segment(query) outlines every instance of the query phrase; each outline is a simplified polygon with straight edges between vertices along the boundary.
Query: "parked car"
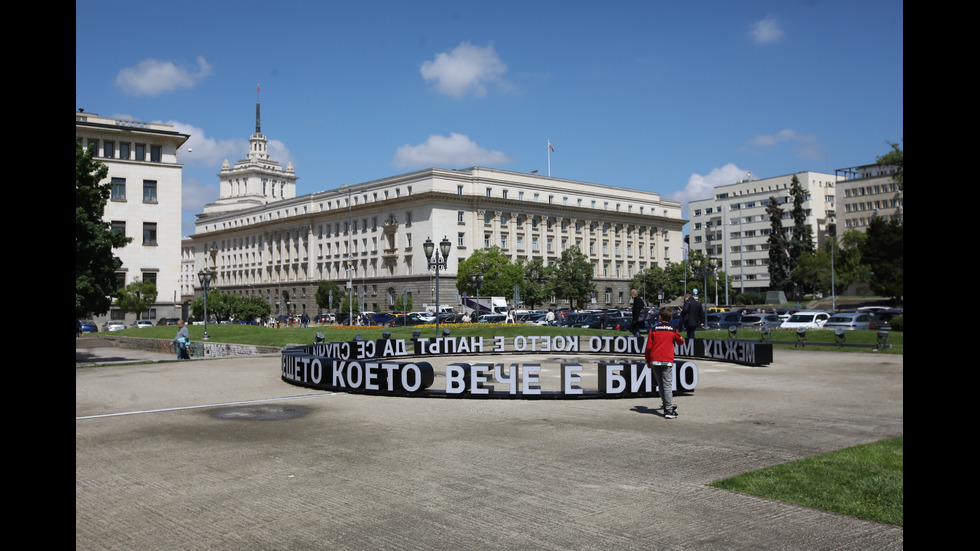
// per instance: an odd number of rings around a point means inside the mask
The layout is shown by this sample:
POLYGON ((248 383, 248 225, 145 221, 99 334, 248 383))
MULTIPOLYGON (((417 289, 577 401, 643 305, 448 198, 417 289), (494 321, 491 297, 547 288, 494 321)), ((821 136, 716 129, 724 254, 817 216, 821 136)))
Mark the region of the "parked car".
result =
POLYGON ((148 320, 137 320, 133 323, 133 327, 138 328, 144 328, 153 327, 153 325, 152 321, 148 320))
POLYGON ((104 326, 103 331, 115 331, 122 330, 126 329, 126 325, 120 321, 108 321, 104 326))
POLYGON ((604 329, 610 330, 631 331, 632 327, 632 322, 631 317, 621 316, 608 316, 605 320, 603 326, 604 329))
POLYGON ((312 321, 315 323, 319 324, 332 323, 336 320, 336 316, 333 314, 319 314, 314 317, 312 321))
POLYGON ((786 329, 797 329, 801 328, 808 329, 821 329, 827 321, 832 316, 828 313, 823 311, 797 311, 791 315, 787 320, 782 323, 781 328, 786 329))
POLYGON ((841 328, 846 330, 863 329, 869 329, 872 321, 872 315, 867 312, 856 312, 854 313, 838 313, 828 319, 823 326, 824 329, 832 329, 841 328))
POLYGON ((890 331, 892 329, 891 322, 892 318, 903 315, 903 309, 890 309, 888 310, 878 311, 873 314, 870 329, 890 331))
POLYGON ((382 312, 380 313, 375 313, 371 314, 371 319, 373 324, 378 325, 389 325, 391 321, 395 319, 395 315, 390 313, 382 312))
POLYGON ((433 323, 426 319, 421 318, 417 312, 412 312, 402 315, 396 315, 388 325, 392 327, 423 325, 433 323))
POLYGON ((485 314, 480 316, 477 320, 478 323, 505 323, 506 319, 506 315, 502 314, 485 314))
POLYGON ((573 327, 581 328, 603 329, 603 318, 602 314, 592 313, 591 314, 587 314, 577 319, 573 327))
POLYGON ((91 333, 98 332, 98 327, 94 321, 90 320, 80 320, 80 329, 83 334, 87 333, 91 333))
POLYGON ((738 324, 740 328, 747 329, 755 329, 760 330, 763 328, 773 329, 778 328, 782 325, 782 321, 778 315, 774 314, 750 314, 741 316, 738 324))
POLYGON ((733 325, 738 326, 742 314, 735 312, 723 312, 721 313, 714 313, 706 315, 706 329, 713 330, 726 330, 733 325))
POLYGON ((179 320, 178 318, 160 318, 156 325, 159 326, 175 326, 179 320))

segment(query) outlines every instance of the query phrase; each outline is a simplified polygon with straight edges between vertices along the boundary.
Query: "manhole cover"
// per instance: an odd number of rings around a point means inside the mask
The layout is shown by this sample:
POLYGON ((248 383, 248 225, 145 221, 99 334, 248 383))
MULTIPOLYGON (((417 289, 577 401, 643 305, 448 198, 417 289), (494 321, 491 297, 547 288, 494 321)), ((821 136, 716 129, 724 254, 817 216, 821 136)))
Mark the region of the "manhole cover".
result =
POLYGON ((305 415, 310 410, 301 406, 260 405, 256 406, 246 406, 222 408, 217 410, 212 411, 211 415, 216 418, 223 419, 266 420, 279 420, 296 418, 305 415))

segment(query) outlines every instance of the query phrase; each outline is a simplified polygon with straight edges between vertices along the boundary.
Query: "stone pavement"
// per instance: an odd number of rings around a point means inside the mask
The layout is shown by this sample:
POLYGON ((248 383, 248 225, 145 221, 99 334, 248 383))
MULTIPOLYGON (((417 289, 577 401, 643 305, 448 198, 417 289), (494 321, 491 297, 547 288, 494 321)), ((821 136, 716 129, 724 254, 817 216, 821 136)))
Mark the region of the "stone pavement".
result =
POLYGON ((170 359, 164 355, 117 349, 78 349, 75 365, 110 364, 76 371, 76 550, 186 549, 241 550, 298 549, 690 549, 707 550, 808 549, 903 549, 903 529, 712 488, 710 482, 746 471, 903 434, 903 356, 778 349, 771 367, 749 367, 699 360, 700 380, 695 392, 675 398, 682 416, 670 421, 658 415, 659 399, 533 401, 401 398, 316 392, 281 382, 278 357, 131 364, 124 362, 170 359))

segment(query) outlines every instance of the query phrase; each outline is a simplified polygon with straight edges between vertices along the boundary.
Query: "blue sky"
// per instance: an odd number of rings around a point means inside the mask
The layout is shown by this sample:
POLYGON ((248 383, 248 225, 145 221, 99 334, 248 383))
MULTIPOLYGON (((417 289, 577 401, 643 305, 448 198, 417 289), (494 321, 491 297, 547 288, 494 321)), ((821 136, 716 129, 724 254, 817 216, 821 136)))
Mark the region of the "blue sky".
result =
POLYGON ((300 195, 430 167, 458 168, 479 165, 521 172, 548 173, 547 142, 552 143, 551 176, 651 191, 682 202, 711 196, 712 188, 747 177, 764 178, 805 170, 824 171, 870 163, 903 138, 903 3, 899 1, 615 1, 538 0, 481 2, 405 1, 174 1, 163 3, 76 0, 76 107, 101 115, 170 123, 192 137, 179 156, 184 166, 183 233, 192 234, 194 215, 217 197, 219 165, 244 158, 254 125, 255 101, 261 100, 262 126, 275 160, 294 163, 300 195))

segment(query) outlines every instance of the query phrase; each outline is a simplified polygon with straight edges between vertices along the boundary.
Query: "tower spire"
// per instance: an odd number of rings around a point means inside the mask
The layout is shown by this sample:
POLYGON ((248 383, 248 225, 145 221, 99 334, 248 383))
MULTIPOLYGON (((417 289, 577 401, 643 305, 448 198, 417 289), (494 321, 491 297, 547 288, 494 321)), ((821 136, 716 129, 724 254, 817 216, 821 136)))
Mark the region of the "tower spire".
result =
POLYGON ((260 100, 259 102, 260 85, 257 85, 257 90, 256 113, 256 121, 255 134, 261 134, 260 115, 260 100))

